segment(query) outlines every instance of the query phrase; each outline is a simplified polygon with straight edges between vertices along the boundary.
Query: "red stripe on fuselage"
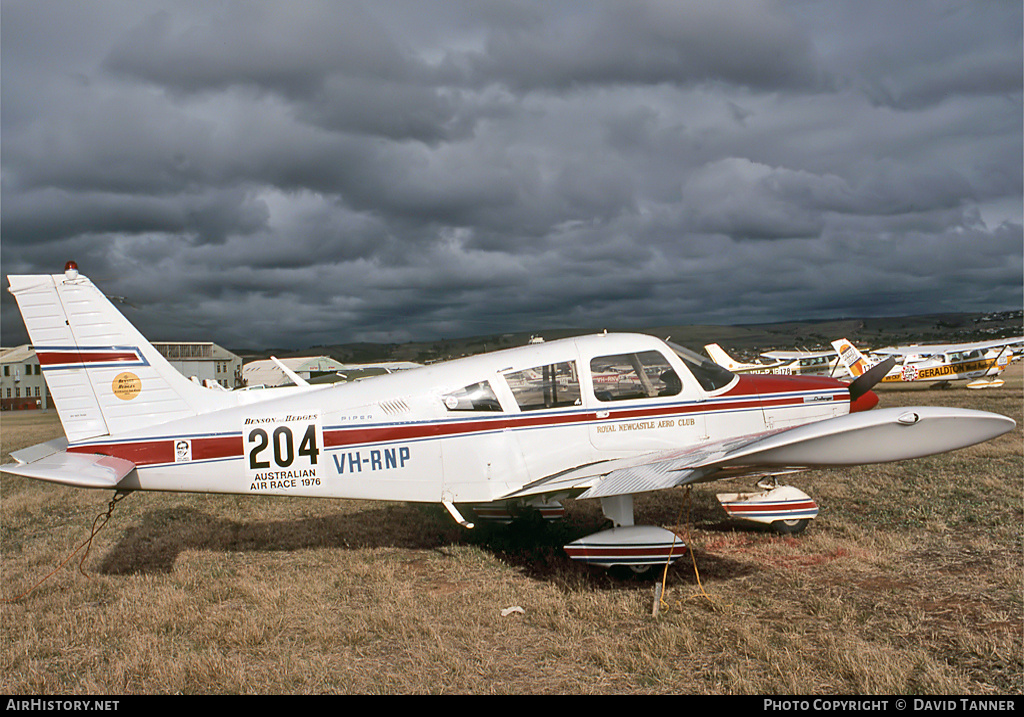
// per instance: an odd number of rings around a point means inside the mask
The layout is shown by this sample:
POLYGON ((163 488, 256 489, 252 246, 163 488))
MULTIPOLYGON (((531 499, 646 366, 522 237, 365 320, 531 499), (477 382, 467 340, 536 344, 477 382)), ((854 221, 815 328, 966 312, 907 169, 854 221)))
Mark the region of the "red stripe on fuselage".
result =
MULTIPOLYGON (((128 460, 139 466, 175 462, 175 445, 180 439, 158 439, 134 442, 98 443, 68 447, 68 452, 109 455, 128 460)), ((242 435, 186 439, 191 441, 191 461, 211 460, 240 457, 243 451, 242 435)))
MULTIPOLYGON (((616 408, 608 406, 609 415, 598 418, 595 411, 549 414, 501 415, 492 419, 481 419, 335 428, 323 430, 325 449, 334 449, 346 446, 399 442, 464 435, 493 431, 565 426, 582 423, 628 420, 665 416, 801 405, 805 398, 798 393, 787 397, 786 392, 845 389, 846 385, 834 379, 822 377, 784 376, 741 376, 739 384, 723 395, 736 400, 717 400, 692 404, 645 407, 616 408), (772 399, 760 399, 761 393, 776 393, 772 399)), ((69 447, 70 452, 106 454, 129 460, 139 466, 174 462, 176 438, 158 438, 131 442, 93 443, 69 447)), ((191 438, 192 461, 211 460, 242 457, 243 441, 240 435, 191 438)))
POLYGON ((723 395, 732 396, 761 395, 820 390, 822 391, 839 389, 848 390, 848 384, 834 378, 821 376, 753 375, 740 375, 738 384, 723 395))

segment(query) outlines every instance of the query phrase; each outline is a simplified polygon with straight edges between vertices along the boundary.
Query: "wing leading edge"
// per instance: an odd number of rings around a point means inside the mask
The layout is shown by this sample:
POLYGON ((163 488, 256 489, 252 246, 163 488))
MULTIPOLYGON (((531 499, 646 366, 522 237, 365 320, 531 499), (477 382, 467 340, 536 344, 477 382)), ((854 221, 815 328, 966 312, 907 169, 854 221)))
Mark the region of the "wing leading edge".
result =
POLYGON ((566 471, 537 481, 504 497, 515 498, 564 492, 578 493, 577 499, 597 498, 654 491, 684 485, 722 479, 741 474, 765 474, 807 469, 882 463, 916 458, 959 449, 995 438, 1012 430, 1016 424, 1012 419, 988 412, 942 407, 881 408, 847 415, 783 430, 754 434, 686 449, 652 453, 636 458, 605 461, 566 471))

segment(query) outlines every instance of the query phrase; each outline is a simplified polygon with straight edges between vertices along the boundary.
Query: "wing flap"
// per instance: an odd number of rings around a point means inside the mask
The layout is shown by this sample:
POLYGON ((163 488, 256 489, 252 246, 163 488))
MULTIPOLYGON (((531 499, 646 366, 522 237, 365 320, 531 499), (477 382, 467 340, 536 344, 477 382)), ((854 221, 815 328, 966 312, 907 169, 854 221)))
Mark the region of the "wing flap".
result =
POLYGON ((97 454, 69 453, 62 450, 47 450, 60 444, 57 440, 11 454, 19 462, 0 466, 3 471, 21 476, 83 488, 113 488, 126 476, 135 469, 135 464, 128 460, 97 454))

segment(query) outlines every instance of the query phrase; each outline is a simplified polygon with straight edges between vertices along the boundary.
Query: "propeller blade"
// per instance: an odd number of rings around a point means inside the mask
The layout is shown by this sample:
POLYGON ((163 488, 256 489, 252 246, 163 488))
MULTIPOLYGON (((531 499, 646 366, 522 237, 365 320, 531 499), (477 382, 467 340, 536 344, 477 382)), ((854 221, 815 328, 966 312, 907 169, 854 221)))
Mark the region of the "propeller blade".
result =
POLYGON ((890 356, 889 358, 874 366, 852 382, 849 386, 851 403, 855 401, 865 394, 885 376, 897 362, 896 356, 890 356))

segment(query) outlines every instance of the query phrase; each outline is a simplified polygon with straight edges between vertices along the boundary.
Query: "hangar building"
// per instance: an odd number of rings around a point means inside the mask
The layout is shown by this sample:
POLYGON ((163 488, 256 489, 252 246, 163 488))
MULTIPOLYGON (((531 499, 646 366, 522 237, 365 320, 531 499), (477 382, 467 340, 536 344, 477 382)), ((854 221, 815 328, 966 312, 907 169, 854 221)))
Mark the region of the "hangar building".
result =
MULTIPOLYGON (((250 361, 242 367, 242 378, 246 387, 253 388, 261 386, 268 387, 291 385, 293 381, 271 359, 250 361)), ((342 364, 327 356, 315 356, 277 359, 286 367, 308 381, 327 375, 334 376, 342 368, 342 364)))
POLYGON ((11 348, 0 348, 0 410, 46 409, 50 407, 47 388, 38 358, 31 346, 27 344, 11 348))
POLYGON ((188 378, 196 377, 202 384, 209 381, 216 382, 228 390, 242 387, 242 358, 212 342, 153 342, 153 346, 168 360, 171 365, 188 378))

